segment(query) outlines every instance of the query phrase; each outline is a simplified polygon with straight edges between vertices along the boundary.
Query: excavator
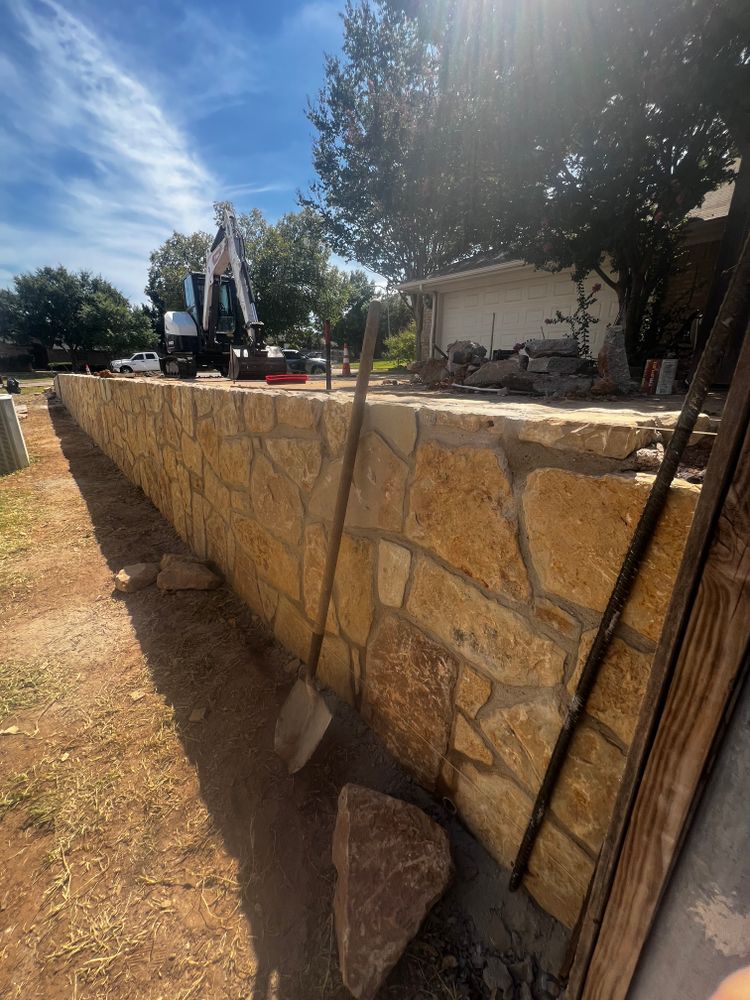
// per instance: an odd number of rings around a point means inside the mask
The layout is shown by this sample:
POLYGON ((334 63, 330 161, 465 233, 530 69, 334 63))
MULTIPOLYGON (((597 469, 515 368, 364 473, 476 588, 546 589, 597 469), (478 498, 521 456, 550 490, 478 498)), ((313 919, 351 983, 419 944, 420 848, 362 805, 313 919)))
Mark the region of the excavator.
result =
POLYGON ((281 348, 265 345, 263 334, 263 323, 259 320, 242 237, 232 210, 228 206, 208 254, 204 272, 190 272, 184 277, 183 288, 185 311, 166 311, 164 318, 164 343, 166 355, 161 362, 162 371, 168 376, 186 378, 195 377, 198 368, 212 368, 234 379, 262 380, 267 375, 284 375, 288 369, 281 348), (224 273, 231 266, 231 277, 224 273))

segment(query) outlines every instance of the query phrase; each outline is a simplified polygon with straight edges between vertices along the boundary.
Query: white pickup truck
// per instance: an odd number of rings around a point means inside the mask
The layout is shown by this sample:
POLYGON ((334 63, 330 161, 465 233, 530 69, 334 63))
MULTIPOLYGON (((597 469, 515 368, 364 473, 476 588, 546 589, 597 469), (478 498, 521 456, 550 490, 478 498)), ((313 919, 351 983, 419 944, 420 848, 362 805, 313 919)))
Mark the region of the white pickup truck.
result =
POLYGON ((152 372, 158 372, 161 370, 159 356, 156 352, 150 351, 136 353, 129 358, 125 359, 119 359, 111 361, 110 365, 111 371, 126 373, 147 371, 152 372))

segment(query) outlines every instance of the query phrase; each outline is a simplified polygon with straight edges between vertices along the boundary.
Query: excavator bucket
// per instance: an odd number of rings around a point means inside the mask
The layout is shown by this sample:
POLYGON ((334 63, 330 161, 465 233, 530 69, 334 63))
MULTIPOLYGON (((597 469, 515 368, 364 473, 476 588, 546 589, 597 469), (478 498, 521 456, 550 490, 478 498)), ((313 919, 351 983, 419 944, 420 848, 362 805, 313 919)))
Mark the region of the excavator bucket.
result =
POLYGON ((286 361, 280 349, 271 347, 263 349, 255 349, 251 347, 231 347, 229 361, 229 378, 234 381, 247 380, 261 381, 265 379, 266 375, 273 374, 281 375, 286 373, 287 369, 286 361))

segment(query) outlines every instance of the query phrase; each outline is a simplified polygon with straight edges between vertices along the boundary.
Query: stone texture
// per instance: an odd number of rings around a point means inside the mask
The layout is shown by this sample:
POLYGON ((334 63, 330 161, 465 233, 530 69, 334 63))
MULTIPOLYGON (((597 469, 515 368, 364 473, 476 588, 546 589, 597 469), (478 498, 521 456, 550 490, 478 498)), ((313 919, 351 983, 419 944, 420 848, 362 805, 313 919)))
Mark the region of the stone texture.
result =
POLYGON ((341 453, 345 442, 351 411, 352 404, 350 400, 328 399, 324 410, 322 422, 323 438, 331 455, 335 457, 341 453))
POLYGON ((540 597, 535 600, 534 607, 534 616, 540 622, 551 628, 567 639, 575 639, 580 631, 580 623, 564 610, 549 600, 540 597))
POLYGON ((263 455, 256 455, 253 467, 250 489, 254 510, 257 518, 274 534, 285 540, 288 544, 295 545, 301 541, 303 520, 303 507, 298 489, 290 479, 275 470, 270 460, 263 455))
MULTIPOLYGON (((611 644, 586 706, 587 713, 607 726, 624 744, 629 745, 634 733, 640 708, 649 679, 652 655, 638 651, 616 638, 611 644)), ((576 668, 568 684, 568 691, 572 695, 578 682, 583 665, 596 633, 594 628, 582 634, 576 668)))
MULTIPOLYGON (((532 808, 532 800, 511 780, 500 774, 480 771, 468 762, 462 768, 455 786, 454 799, 459 810, 469 826, 502 866, 508 868, 512 865, 532 808)), ((591 859, 571 840, 549 822, 545 822, 533 851, 524 885, 541 906, 568 927, 574 926, 587 891, 594 865, 591 859)))
POLYGON ((482 728, 491 743, 510 769, 531 792, 535 794, 540 785, 555 742, 562 726, 562 713, 552 698, 536 702, 524 702, 510 706, 498 708, 483 717, 482 728))
POLYGON ((465 384, 470 386, 479 387, 498 385, 503 378, 520 370, 520 364, 517 356, 498 361, 490 361, 483 365, 465 379, 465 384))
POLYGON ((342 537, 334 581, 334 597, 337 616, 340 627, 354 642, 360 645, 366 645, 374 613, 373 588, 373 545, 371 541, 345 533, 342 537))
POLYGON ((229 489, 214 473, 210 467, 206 466, 204 470, 203 487, 203 491, 205 499, 210 506, 222 517, 227 517, 231 506, 231 498, 229 489))
POLYGON ((232 577, 231 575, 232 588, 244 602, 256 613, 262 613, 263 607, 260 592, 259 582, 255 565, 246 552, 242 547, 238 547, 235 556, 232 577))
POLYGON ((255 520, 241 515, 233 515, 234 529, 238 545, 244 548, 248 556, 255 564, 258 574, 279 591, 294 599, 299 598, 299 567, 297 561, 284 545, 255 520))
POLYGON ((435 385, 449 378, 450 374, 444 362, 441 360, 432 358, 423 363, 418 374, 418 378, 425 384, 429 386, 435 385))
POLYGON ((418 808, 372 790, 349 784, 341 790, 333 839, 332 858, 337 871, 334 912, 340 967, 344 984, 357 1000, 372 1000, 429 911, 445 891, 453 874, 447 834, 418 808))
POLYGON ((606 382, 613 383, 617 390, 623 392, 629 392, 633 385, 631 379, 626 350, 624 329, 619 326, 611 326, 606 330, 603 342, 597 358, 597 367, 600 378, 606 382))
POLYGON ((367 407, 364 427, 366 431, 378 431, 386 441, 404 455, 408 456, 413 452, 417 434, 417 420, 416 413, 413 407, 402 403, 389 403, 372 400, 367 407))
POLYGON ((425 635, 411 623, 390 613, 379 621, 367 651, 366 672, 362 711, 366 719, 401 763, 429 788, 433 787, 440 769, 440 755, 447 751, 452 719, 452 699, 458 671, 458 661, 439 644, 425 635))
POLYGON ((402 606, 411 564, 411 552, 404 547, 388 541, 381 540, 378 545, 378 595, 381 602, 387 606, 398 608, 402 606))
POLYGON ((573 336, 554 339, 530 339, 525 342, 525 352, 532 358, 555 356, 566 357, 578 357, 579 353, 577 341, 573 336))
POLYGON ((589 726, 582 726, 577 731, 569 748, 551 804, 552 813, 594 853, 599 850, 606 831, 625 763, 625 757, 620 750, 589 726))
POLYGON ((251 434, 264 435, 271 431, 275 424, 275 418, 274 397, 265 389, 252 389, 242 391, 241 403, 246 430, 251 434))
POLYGON ((265 443, 269 454, 277 468, 291 478, 299 487, 308 492, 312 489, 320 470, 322 458, 320 443, 315 440, 288 438, 268 438, 265 443))
POLYGON ((403 522, 403 509, 408 467, 393 451, 377 433, 364 434, 360 441, 348 511, 348 523, 355 527, 380 529, 397 532, 401 530, 403 522))
POLYGON ((527 420, 519 432, 519 440, 542 445, 552 449, 587 453, 620 459, 626 458, 639 448, 653 439, 653 431, 632 427, 583 422, 554 418, 543 420, 527 420))
POLYGON ((353 682, 348 643, 334 635, 326 634, 322 645, 318 671, 318 677, 321 683, 335 692, 339 697, 350 705, 354 705, 353 682))
MULTIPOLYGON (((567 600, 599 612, 604 610, 618 571, 650 489, 651 477, 609 475, 594 477, 556 469, 538 469, 529 475, 523 501, 524 517, 532 560, 542 588, 567 600)), ((623 621, 653 641, 658 639, 699 492, 697 488, 678 481, 672 488, 663 514, 623 615, 623 621)))
POLYGON ((315 427, 320 412, 321 400, 309 395, 295 391, 288 394, 284 393, 280 394, 276 397, 276 410, 277 422, 288 426, 303 429, 311 429, 315 427))
POLYGON ((488 701, 492 692, 492 686, 490 681, 469 667, 465 665, 462 667, 456 692, 456 706, 472 719, 476 717, 479 711, 488 701))
POLYGON ((123 567, 115 576, 115 587, 118 591, 129 593, 138 591, 154 583, 159 571, 158 564, 151 562, 142 562, 123 567))
POLYGON ((565 655, 563 650, 550 640, 534 633, 524 618, 484 596, 481 592, 455 575, 446 571, 430 560, 419 558, 415 569, 407 607, 411 614, 445 642, 483 669, 487 675, 502 683, 526 686, 553 686, 562 680, 565 655))
POLYGON ((218 434, 223 437, 229 437, 238 434, 243 429, 241 413, 242 401, 242 390, 229 390, 214 395, 212 411, 218 434))
POLYGON ((510 480, 497 453, 487 448, 446 448, 432 441, 417 448, 416 467, 409 498, 409 511, 406 523, 407 536, 435 553, 489 589, 505 593, 517 600, 527 600, 531 594, 527 574, 519 548, 512 490, 510 480))
POLYGON ((575 357, 544 357, 530 358, 527 369, 528 373, 536 373, 569 375, 576 373, 581 363, 579 358, 575 357))
POLYGON ((215 589, 221 585, 221 579, 205 565, 196 561, 180 560, 171 563, 159 571, 156 582, 158 587, 163 590, 208 590, 215 589))
POLYGON ((479 735, 460 713, 456 715, 453 736, 453 749, 467 757, 477 762, 488 765, 493 765, 493 755, 479 735))
POLYGON ((312 636, 312 630, 308 622, 295 605, 282 595, 279 599, 274 622, 274 634, 280 643, 304 663, 308 661, 312 636))
MULTIPOLYGON (((303 601, 306 615, 313 624, 317 618, 324 566, 326 558, 327 534, 324 525, 317 523, 305 526, 304 543, 303 586, 303 601)), ((326 629, 331 632, 338 633, 338 626, 335 609, 335 603, 333 599, 329 603, 326 629)))
POLYGON ((262 580, 258 579, 258 587, 263 617, 270 624, 273 620, 277 607, 279 595, 274 589, 262 580))
POLYGON ((220 441, 219 447, 217 471, 224 484, 246 488, 250 481, 250 465, 252 457, 252 440, 248 437, 220 441))

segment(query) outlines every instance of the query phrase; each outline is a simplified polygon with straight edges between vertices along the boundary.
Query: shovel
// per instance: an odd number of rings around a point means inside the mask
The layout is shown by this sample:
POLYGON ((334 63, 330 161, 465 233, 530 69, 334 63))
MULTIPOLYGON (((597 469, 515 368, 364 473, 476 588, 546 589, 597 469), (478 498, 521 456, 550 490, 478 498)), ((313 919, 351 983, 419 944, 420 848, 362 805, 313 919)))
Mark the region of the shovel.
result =
POLYGON ((275 753, 287 763, 288 772, 293 775, 307 763, 322 739, 332 719, 332 715, 315 684, 337 562, 364 414, 366 398, 382 304, 374 300, 369 307, 350 421, 347 434, 323 577, 316 624, 312 637, 305 676, 296 681, 281 710, 276 724, 274 744, 275 753))

